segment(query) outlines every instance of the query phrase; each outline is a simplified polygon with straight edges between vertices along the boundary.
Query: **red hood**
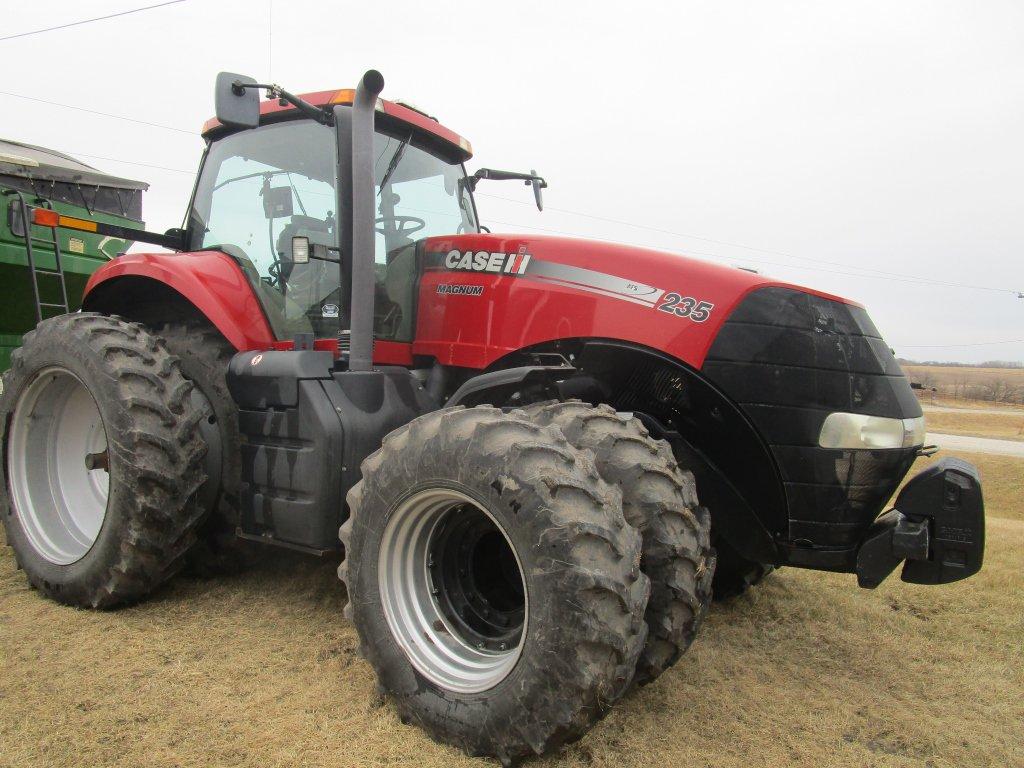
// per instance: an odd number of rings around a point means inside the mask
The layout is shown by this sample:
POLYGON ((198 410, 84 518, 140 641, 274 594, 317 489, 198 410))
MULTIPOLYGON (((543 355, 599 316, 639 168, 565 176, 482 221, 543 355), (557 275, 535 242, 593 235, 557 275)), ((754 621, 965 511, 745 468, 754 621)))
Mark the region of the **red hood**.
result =
POLYGON ((843 303, 860 306, 857 302, 800 285, 778 280, 741 269, 675 253, 596 240, 550 235, 525 235, 506 233, 482 233, 428 238, 425 242, 427 251, 448 251, 452 249, 513 253, 523 247, 536 258, 562 263, 645 283, 666 290, 678 290, 687 286, 668 285, 671 281, 683 279, 688 283, 715 288, 718 301, 727 300, 729 291, 735 292, 737 299, 754 289, 766 286, 785 286, 843 303), (717 289, 724 289, 725 293, 718 293, 717 289))
POLYGON ((622 339, 661 350, 699 368, 723 321, 752 290, 770 286, 784 286, 845 303, 850 301, 734 268, 676 254, 604 242, 552 236, 487 233, 428 238, 425 242, 427 265, 422 285, 419 322, 414 352, 452 358, 470 367, 483 367, 509 351, 559 339, 593 337, 622 339), (442 298, 454 286, 479 286, 479 298, 468 302, 465 292, 442 298))

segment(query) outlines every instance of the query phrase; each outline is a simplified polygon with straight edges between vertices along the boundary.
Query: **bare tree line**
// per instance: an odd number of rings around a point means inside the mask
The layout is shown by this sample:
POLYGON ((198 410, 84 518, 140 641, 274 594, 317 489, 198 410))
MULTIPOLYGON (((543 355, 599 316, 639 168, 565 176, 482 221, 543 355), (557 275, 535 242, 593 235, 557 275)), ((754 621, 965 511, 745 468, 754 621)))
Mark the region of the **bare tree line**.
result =
POLYGON ((956 399, 975 400, 1011 404, 1024 404, 1024 380, 1019 376, 1006 376, 994 371, 990 374, 971 375, 959 372, 947 372, 940 374, 926 370, 909 371, 911 380, 927 390, 934 389, 939 394, 956 399))
POLYGON ((919 361, 902 358, 897 358, 897 362, 903 366, 925 366, 951 368, 983 368, 1006 369, 1020 369, 1024 368, 1024 362, 1020 361, 1011 361, 995 360, 985 361, 978 363, 969 363, 929 360, 923 361, 919 361))

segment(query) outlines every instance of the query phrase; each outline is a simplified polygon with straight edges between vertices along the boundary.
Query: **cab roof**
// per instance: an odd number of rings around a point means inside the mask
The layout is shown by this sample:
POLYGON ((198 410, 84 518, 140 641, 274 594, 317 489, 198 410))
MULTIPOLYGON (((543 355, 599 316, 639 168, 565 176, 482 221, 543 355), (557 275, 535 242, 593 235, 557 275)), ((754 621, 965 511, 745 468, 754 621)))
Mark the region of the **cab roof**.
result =
MULTIPOLYGON (((418 130, 421 137, 437 145, 440 150, 457 162, 464 162, 472 156, 472 147, 468 140, 440 124, 436 119, 406 104, 377 98, 378 119, 384 115, 383 125, 394 128, 411 127, 418 130)), ((300 98, 317 107, 336 105, 349 105, 353 103, 355 92, 353 88, 300 94, 300 98)), ((294 117, 299 113, 292 105, 276 99, 260 101, 261 124, 294 117)), ((213 140, 231 131, 215 118, 210 118, 203 126, 201 133, 206 140, 213 140)))

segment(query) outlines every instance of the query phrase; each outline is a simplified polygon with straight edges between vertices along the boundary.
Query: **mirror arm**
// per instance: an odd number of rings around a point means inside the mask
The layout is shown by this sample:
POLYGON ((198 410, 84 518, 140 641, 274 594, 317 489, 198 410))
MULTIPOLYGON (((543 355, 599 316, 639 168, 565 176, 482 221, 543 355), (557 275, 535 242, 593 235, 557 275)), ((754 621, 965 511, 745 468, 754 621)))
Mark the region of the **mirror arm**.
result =
POLYGON ((481 179, 500 180, 522 180, 527 185, 533 187, 535 200, 538 210, 543 210, 543 203, 541 190, 547 188, 547 181, 532 170, 529 174, 525 173, 504 171, 487 168, 480 168, 470 177, 465 178, 464 183, 471 191, 475 191, 476 185, 481 179))
POLYGON ((241 95, 246 88, 266 89, 268 97, 284 100, 295 107, 298 111, 324 125, 333 125, 333 113, 315 106, 275 84, 245 83, 237 80, 232 83, 232 91, 237 95, 241 95))
POLYGON ((499 180, 522 180, 528 184, 537 182, 541 188, 547 188, 547 183, 543 178, 535 173, 524 173, 504 171, 487 168, 480 168, 470 178, 471 189, 475 189, 476 184, 480 179, 499 180))

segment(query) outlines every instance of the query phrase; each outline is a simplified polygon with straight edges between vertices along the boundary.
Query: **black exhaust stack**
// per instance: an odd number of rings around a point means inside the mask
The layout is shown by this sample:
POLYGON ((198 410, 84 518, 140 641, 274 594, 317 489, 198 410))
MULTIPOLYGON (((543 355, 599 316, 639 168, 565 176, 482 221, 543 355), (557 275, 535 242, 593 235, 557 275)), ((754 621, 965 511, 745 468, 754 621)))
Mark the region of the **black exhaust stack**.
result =
POLYGON ((345 285, 345 261, 349 262, 351 272, 349 309, 350 347, 348 367, 349 371, 368 371, 372 369, 375 283, 375 207, 373 143, 376 102, 385 82, 377 70, 368 70, 359 81, 351 110, 351 150, 349 158, 344 158, 343 146, 339 146, 339 217, 342 240, 342 285, 345 285), (345 185, 346 176, 351 179, 351 185, 345 185), (343 258, 346 251, 350 258, 343 258))

